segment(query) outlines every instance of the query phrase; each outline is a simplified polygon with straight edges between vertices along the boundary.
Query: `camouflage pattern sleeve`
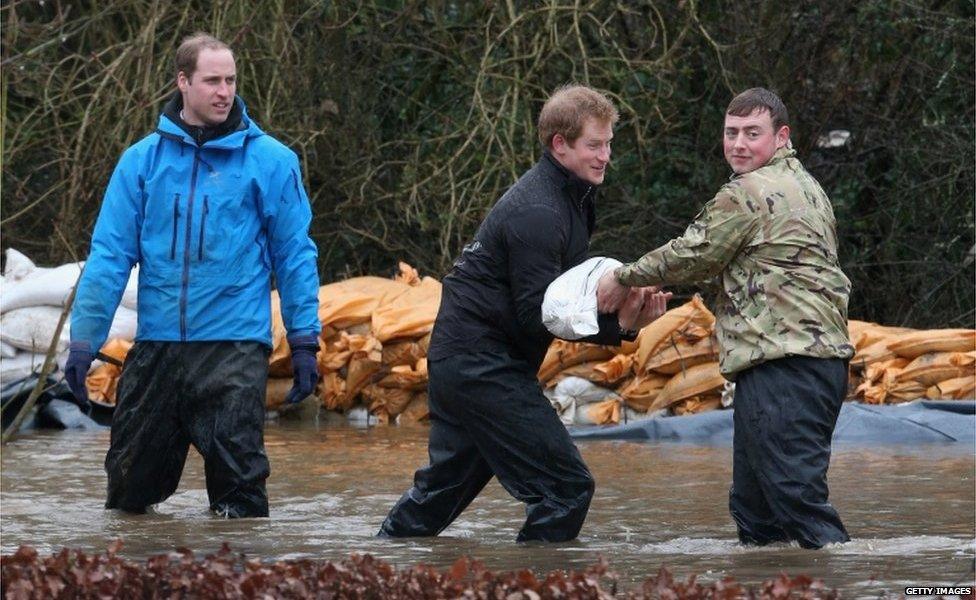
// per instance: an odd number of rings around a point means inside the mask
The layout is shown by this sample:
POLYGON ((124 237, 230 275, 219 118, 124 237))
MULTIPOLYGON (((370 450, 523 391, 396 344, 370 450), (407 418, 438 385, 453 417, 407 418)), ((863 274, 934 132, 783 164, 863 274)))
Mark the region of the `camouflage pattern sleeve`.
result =
POLYGON ((614 272, 620 284, 633 286, 686 284, 704 280, 719 274, 754 234, 757 226, 757 212, 749 206, 750 200, 742 200, 727 185, 711 200, 707 203, 683 235, 646 254, 635 262, 623 265, 614 272))

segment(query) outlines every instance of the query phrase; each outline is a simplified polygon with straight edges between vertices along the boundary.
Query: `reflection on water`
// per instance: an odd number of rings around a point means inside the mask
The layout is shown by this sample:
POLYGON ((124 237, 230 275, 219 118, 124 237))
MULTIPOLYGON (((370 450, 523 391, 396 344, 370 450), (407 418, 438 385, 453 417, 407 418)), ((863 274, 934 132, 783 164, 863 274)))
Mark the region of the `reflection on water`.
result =
POLYGON ((709 581, 729 575, 750 583, 785 572, 808 573, 852 596, 875 596, 883 589, 900 595, 905 585, 972 583, 976 500, 974 496, 974 456, 971 447, 890 448, 836 447, 830 473, 831 497, 855 541, 813 553, 788 544, 756 549, 739 546, 726 508, 732 456, 729 448, 586 441, 580 448, 597 481, 597 492, 579 540, 561 545, 513 543, 524 517, 523 507, 494 482, 439 539, 382 540, 373 537, 390 506, 409 485, 414 469, 426 462, 426 429, 385 427, 370 429, 285 423, 268 425, 266 439, 271 465, 271 519, 222 520, 208 513, 202 461, 192 452, 178 492, 148 515, 129 515, 103 509, 105 480, 102 465, 109 433, 47 432, 19 437, 4 448, 0 461, 0 546, 6 555, 22 544, 32 544, 46 555, 65 546, 102 551, 113 538, 124 539, 123 554, 137 559, 183 546, 205 554, 227 540, 235 551, 266 559, 302 557, 340 559, 352 552, 370 553, 401 566, 421 562, 446 567, 462 554, 481 559, 492 569, 580 569, 605 556, 628 588, 665 565, 681 576, 696 572, 709 581))

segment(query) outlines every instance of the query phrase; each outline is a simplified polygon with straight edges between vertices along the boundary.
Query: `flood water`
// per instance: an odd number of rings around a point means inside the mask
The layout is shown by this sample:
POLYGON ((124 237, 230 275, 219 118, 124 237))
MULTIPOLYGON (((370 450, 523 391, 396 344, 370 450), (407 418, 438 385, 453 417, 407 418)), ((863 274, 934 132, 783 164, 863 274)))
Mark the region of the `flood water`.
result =
POLYGON ((413 471, 427 461, 425 426, 359 428, 303 422, 268 423, 265 442, 273 470, 268 485, 272 516, 268 519, 222 520, 208 513, 202 459, 192 450, 178 492, 148 515, 128 515, 103 509, 105 478, 102 465, 109 432, 40 432, 21 435, 5 446, 0 457, 0 545, 5 555, 28 543, 47 556, 65 546, 100 552, 116 537, 124 541, 122 554, 137 560, 183 546, 202 554, 214 551, 226 540, 235 551, 266 560, 290 558, 342 559, 352 552, 369 553, 403 567, 420 562, 442 567, 467 554, 495 570, 530 568, 540 573, 556 569, 582 569, 605 556, 627 590, 665 565, 682 578, 693 572, 710 581, 731 575, 741 582, 755 583, 783 572, 816 576, 848 597, 876 597, 884 591, 901 596, 906 585, 973 585, 975 518, 974 449, 964 444, 920 447, 835 447, 829 476, 832 503, 839 509, 854 542, 815 552, 784 545, 756 549, 738 546, 727 506, 731 467, 731 448, 593 441, 580 442, 581 451, 597 481, 596 495, 579 540, 562 545, 518 545, 513 542, 524 517, 523 508, 494 481, 440 538, 388 540, 373 537, 391 505, 410 484, 413 471))

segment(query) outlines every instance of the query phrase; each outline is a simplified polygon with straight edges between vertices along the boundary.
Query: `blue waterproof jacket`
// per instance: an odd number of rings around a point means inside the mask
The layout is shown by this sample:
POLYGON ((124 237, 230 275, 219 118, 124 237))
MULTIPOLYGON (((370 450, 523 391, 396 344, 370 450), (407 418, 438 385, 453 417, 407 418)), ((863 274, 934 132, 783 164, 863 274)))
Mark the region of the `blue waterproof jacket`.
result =
POLYGON ((71 342, 88 342, 93 352, 103 346, 133 265, 139 263, 137 341, 256 341, 271 345, 270 285, 273 270, 281 298, 282 317, 289 336, 319 334, 317 250, 308 233, 311 213, 296 154, 263 131, 243 112, 241 129, 198 146, 190 136, 163 114, 157 130, 126 150, 111 177, 92 237, 92 246, 76 296, 71 319, 71 342))

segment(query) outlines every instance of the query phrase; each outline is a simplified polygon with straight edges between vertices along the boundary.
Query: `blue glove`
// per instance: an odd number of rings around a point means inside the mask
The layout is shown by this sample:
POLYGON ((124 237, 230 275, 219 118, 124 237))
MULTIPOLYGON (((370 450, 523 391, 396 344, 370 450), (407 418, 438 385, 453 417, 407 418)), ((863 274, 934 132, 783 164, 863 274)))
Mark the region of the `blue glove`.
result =
POLYGON ((286 397, 285 404, 294 404, 300 402, 313 393, 319 378, 316 354, 319 349, 317 338, 312 335, 297 335, 288 337, 288 341, 291 351, 294 376, 294 385, 286 397))
POLYGON ((64 375, 65 380, 82 412, 88 415, 91 411, 91 406, 85 381, 94 358, 89 341, 78 341, 70 343, 69 350, 69 355, 65 366, 64 375))

